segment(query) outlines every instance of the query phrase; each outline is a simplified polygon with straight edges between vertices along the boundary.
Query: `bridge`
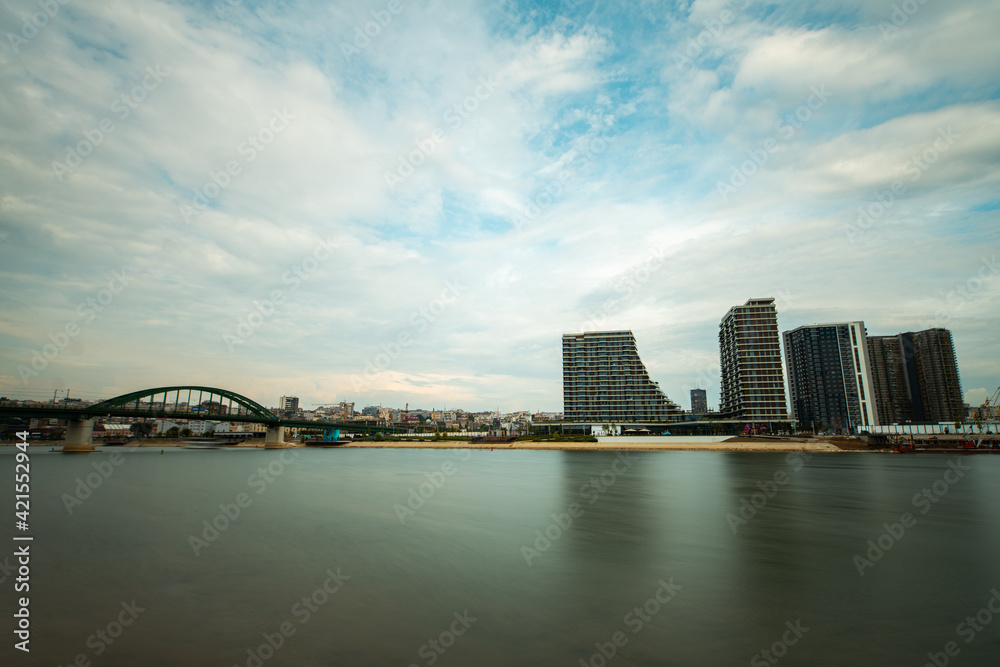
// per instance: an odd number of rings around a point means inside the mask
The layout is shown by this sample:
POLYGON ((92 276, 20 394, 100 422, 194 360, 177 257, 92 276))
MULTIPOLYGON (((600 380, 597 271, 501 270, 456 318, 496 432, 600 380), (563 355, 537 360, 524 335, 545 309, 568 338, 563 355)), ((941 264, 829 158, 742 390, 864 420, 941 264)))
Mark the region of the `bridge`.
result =
POLYGON ((147 389, 124 394, 92 405, 76 407, 64 403, 60 405, 25 405, 23 401, 0 401, 0 417, 63 419, 69 420, 63 452, 93 451, 92 436, 95 419, 99 417, 123 417, 143 419, 189 419, 266 424, 265 448, 281 448, 287 446, 283 439, 285 427, 320 429, 335 429, 365 433, 376 431, 395 433, 397 428, 352 423, 283 419, 251 399, 228 390, 201 386, 173 386, 147 389))

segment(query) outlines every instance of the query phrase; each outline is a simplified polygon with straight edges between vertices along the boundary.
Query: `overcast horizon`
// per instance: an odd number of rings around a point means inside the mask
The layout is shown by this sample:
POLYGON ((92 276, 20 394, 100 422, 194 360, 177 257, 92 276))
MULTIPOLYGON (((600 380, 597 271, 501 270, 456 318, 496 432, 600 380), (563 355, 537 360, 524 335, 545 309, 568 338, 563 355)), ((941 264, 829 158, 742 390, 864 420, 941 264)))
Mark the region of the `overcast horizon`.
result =
POLYGON ((1000 224, 1000 0, 752 1, 638 2, 622 7, 596 2, 239 2, 74 2, 11 0, 0 8, 0 258, 3 274, 0 393, 14 397, 109 396, 157 386, 200 385, 229 389, 272 407, 282 395, 299 396, 303 407, 340 402, 431 409, 562 411, 561 335, 591 330, 632 330, 645 367, 671 400, 688 410, 690 388, 701 386, 718 407, 718 324, 729 309, 752 298, 775 297, 780 333, 807 324, 863 320, 870 336, 940 327, 952 331, 966 402, 979 404, 1000 385, 1000 224))

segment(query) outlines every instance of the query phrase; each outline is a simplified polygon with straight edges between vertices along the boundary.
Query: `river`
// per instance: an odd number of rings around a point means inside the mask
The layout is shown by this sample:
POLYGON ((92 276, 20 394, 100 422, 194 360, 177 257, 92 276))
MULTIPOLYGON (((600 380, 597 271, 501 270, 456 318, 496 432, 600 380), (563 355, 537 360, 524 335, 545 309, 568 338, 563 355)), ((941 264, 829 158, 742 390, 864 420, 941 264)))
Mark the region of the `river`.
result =
MULTIPOLYGON (((1000 457, 834 453, 801 454, 357 449, 108 449, 94 454, 66 455, 31 447, 30 655, 13 650, 15 542, 0 552, 5 643, 2 664, 57 665, 381 666, 614 665, 618 666, 849 665, 1000 664, 1000 606, 1000 457)), ((14 447, 0 447, 0 503, 14 511, 14 447)))

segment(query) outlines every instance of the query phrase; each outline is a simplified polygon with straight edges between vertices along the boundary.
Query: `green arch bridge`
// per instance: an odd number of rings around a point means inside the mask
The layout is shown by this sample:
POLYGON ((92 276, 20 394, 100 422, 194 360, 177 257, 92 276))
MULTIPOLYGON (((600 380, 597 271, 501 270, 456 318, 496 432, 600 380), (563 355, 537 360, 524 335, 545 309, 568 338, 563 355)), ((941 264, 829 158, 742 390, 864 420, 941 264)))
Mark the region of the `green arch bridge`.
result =
POLYGON ((264 446, 275 447, 284 446, 283 435, 284 427, 327 429, 364 433, 378 432, 395 433, 397 428, 354 423, 299 420, 281 418, 251 399, 229 390, 202 386, 173 386, 146 389, 125 394, 87 406, 74 407, 65 403, 54 405, 25 405, 23 401, 0 401, 0 417, 65 419, 70 420, 64 449, 86 451, 94 448, 90 441, 94 419, 98 417, 123 417, 153 419, 161 418, 206 420, 264 424, 269 428, 264 446))

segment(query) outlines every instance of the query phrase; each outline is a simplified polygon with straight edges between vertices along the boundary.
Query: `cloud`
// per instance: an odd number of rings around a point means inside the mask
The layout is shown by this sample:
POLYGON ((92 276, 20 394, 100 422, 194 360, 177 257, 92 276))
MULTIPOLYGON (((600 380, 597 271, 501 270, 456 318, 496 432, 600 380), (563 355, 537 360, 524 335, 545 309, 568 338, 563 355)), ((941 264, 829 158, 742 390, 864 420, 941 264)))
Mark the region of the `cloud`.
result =
POLYGON ((976 388, 974 389, 967 389, 964 396, 965 403, 971 406, 979 406, 987 400, 989 393, 986 388, 976 388))
MULTIPOLYGON (((717 323, 729 307, 753 296, 778 296, 781 329, 826 320, 864 319, 873 334, 913 330, 945 313, 967 386, 989 386, 996 371, 997 281, 957 305, 951 295, 997 247, 998 66, 997 21, 982 2, 928 3, 887 35, 880 25, 893 11, 871 3, 703 2, 614 8, 593 4, 495 6, 473 1, 408 5, 373 29, 369 24, 385 3, 236 6, 219 13, 211 4, 141 1, 69 6, 15 52, 6 42, 0 52, 0 199, 0 273, 4 281, 0 335, 4 392, 110 394, 167 384, 217 384, 270 404, 289 393, 308 403, 343 399, 389 405, 422 402, 474 409, 561 409, 561 335, 591 322, 635 331, 646 366, 676 402, 717 362, 717 323), (949 127, 960 136, 894 198, 891 207, 852 237, 859 218, 949 127), (69 323, 80 324, 80 334, 25 385, 18 369, 69 323), (91 320, 78 312, 124 266, 135 279, 91 320), (403 333, 412 341, 362 389, 351 381, 403 333), (770 138, 776 146, 733 193, 719 191, 770 138), (458 297, 433 313, 449 280, 463 286, 458 297), (674 60, 693 40, 703 45, 685 68, 674 60), (826 86, 830 98, 808 108, 814 86, 826 86), (664 264, 648 270, 653 250, 662 251, 664 264), (721 29, 716 23, 728 6, 735 14, 721 29), (790 125, 805 104, 809 118, 790 125)), ((20 30, 22 7, 0 9, 4 32, 20 30)))

